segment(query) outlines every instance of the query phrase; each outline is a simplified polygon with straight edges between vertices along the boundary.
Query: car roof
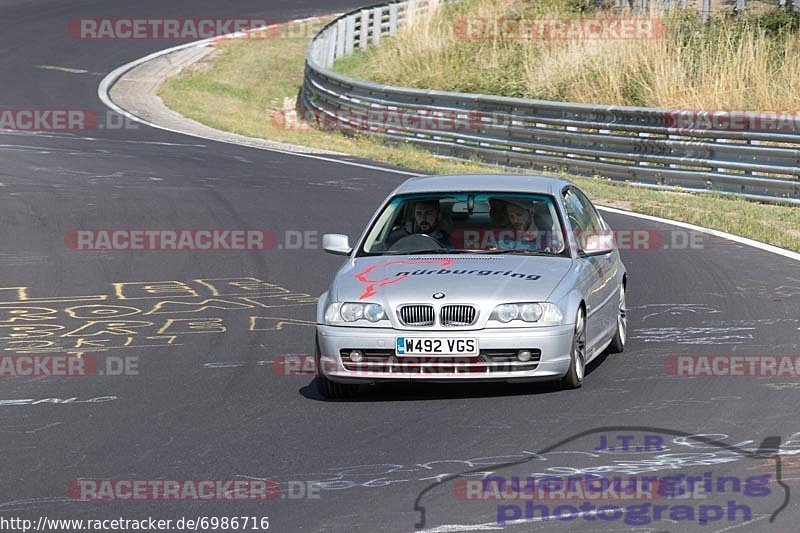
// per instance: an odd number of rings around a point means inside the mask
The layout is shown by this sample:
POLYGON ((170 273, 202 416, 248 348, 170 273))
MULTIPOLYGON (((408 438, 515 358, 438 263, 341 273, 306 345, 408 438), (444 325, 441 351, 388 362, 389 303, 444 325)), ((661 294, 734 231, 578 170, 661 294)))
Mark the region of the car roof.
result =
POLYGON ((491 192, 532 193, 558 195, 565 185, 574 185, 569 181, 564 179, 535 175, 509 174, 468 174, 464 175, 448 175, 426 176, 412 178, 406 181, 395 190, 395 194, 431 193, 450 192, 491 192))

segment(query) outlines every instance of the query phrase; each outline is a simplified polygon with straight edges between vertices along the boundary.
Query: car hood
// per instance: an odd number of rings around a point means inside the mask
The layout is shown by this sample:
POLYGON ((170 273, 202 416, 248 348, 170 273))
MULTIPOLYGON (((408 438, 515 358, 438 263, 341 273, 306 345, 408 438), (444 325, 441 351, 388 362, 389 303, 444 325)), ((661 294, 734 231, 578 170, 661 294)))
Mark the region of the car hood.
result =
POLYGON ((506 302, 535 301, 545 301, 572 266, 572 260, 564 257, 554 257, 511 255, 465 255, 439 256, 426 255, 422 256, 385 256, 357 258, 348 262, 337 274, 331 292, 334 301, 372 302, 393 308, 402 303, 458 303, 491 304, 506 302))

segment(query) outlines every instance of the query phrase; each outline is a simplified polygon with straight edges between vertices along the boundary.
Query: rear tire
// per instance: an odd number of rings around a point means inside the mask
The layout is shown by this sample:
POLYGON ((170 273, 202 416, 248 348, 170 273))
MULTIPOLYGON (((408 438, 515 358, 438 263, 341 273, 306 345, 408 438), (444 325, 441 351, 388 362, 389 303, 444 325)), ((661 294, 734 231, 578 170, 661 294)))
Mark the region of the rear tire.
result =
POLYGON ((570 357, 570 366, 565 376, 556 382, 556 388, 560 390, 576 389, 582 386, 585 371, 586 349, 586 324, 585 313, 581 307, 577 314, 570 357))
POLYGON ((627 319, 626 296, 626 290, 624 284, 620 288, 618 308, 617 326, 615 335, 608 347, 607 352, 610 354, 622 353, 624 350, 627 337, 627 319))
POLYGON ((328 399, 340 399, 351 398, 357 393, 358 385, 336 383, 325 377, 322 371, 321 354, 318 338, 315 338, 315 354, 316 376, 315 381, 317 389, 321 396, 328 399))

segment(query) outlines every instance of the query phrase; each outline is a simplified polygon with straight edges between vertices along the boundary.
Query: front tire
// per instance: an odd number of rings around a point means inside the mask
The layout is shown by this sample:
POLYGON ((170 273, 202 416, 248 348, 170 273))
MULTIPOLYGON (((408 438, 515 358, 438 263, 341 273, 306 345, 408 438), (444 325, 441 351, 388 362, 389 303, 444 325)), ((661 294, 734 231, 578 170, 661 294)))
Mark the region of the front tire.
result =
POLYGON ((359 385, 337 383, 332 381, 325 376, 322 370, 321 353, 318 338, 315 338, 315 360, 316 374, 315 381, 317 389, 321 396, 328 399, 342 399, 354 397, 359 385))
POLYGON ((586 321, 585 314, 582 308, 577 313, 570 358, 570 366, 565 376, 557 382, 557 388, 561 390, 572 389, 576 389, 581 387, 584 379, 586 355, 586 321))
POLYGON ((627 335, 627 319, 626 296, 626 290, 624 285, 620 286, 619 296, 617 322, 617 329, 614 337, 608 347, 608 353, 613 354, 620 353, 624 351, 627 335))

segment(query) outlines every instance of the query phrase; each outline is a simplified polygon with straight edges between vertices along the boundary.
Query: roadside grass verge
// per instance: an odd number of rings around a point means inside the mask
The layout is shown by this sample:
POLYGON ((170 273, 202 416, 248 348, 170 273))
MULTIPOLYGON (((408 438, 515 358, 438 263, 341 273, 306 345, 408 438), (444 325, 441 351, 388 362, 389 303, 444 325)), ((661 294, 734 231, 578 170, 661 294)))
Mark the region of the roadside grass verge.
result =
POLYGON ((786 111, 800 108, 800 16, 777 7, 777 2, 768 9, 736 16, 728 9, 718 12, 705 24, 695 8, 671 10, 666 16, 656 10, 649 16, 596 8, 593 1, 579 0, 466 0, 440 8, 432 17, 422 18, 411 27, 403 27, 394 38, 337 62, 334 69, 345 74, 391 85, 559 101, 666 108, 786 111), (548 21, 554 20, 573 20, 575 28, 586 27, 591 20, 598 27, 625 27, 623 23, 635 20, 651 30, 632 31, 608 38, 572 37, 568 34, 548 33, 548 21))
MULTIPOLYGON (((183 115, 215 128, 253 137, 335 151, 402 167, 422 173, 485 173, 490 172, 523 173, 527 170, 486 165, 476 162, 447 159, 409 146, 391 146, 365 137, 348 137, 337 133, 287 128, 272 120, 273 114, 281 110, 285 98, 296 98, 303 78, 306 38, 268 40, 231 40, 218 43, 219 54, 208 62, 194 66, 167 80, 158 93, 166 105, 183 115)), ((557 172, 536 172, 542 174, 566 176, 583 188, 597 203, 682 221, 732 233, 785 248, 800 251, 800 209, 761 204, 711 195, 656 191, 617 184, 605 179, 576 177, 557 172)))

